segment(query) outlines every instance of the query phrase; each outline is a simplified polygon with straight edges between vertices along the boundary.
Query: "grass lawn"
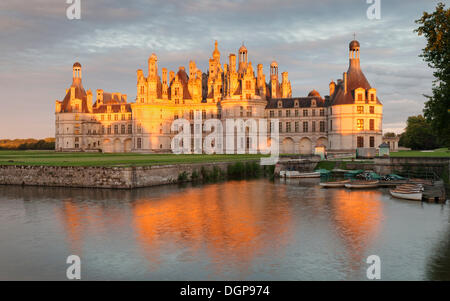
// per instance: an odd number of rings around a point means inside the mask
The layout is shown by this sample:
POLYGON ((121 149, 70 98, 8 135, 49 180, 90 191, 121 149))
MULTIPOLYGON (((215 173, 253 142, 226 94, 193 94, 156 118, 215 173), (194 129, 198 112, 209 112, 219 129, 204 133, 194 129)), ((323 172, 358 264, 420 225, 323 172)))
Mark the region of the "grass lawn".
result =
POLYGON ((442 148, 431 151, 407 151, 391 152, 390 155, 392 157, 450 157, 450 150, 447 148, 442 148))
POLYGON ((242 161, 260 158, 264 156, 259 154, 253 155, 249 154, 241 155, 186 155, 164 154, 148 154, 120 153, 113 154, 93 153, 62 153, 51 151, 7 151, 0 151, 0 165, 34 165, 57 166, 142 166, 189 163, 231 162, 238 161, 242 161))

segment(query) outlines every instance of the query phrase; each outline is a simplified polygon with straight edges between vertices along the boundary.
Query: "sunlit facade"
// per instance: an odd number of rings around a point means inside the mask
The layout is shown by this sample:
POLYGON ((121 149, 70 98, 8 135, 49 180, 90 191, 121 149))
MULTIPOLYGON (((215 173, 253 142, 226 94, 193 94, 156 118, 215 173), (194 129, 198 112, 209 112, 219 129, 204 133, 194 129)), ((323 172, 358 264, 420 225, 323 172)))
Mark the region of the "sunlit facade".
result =
MULTIPOLYGON (((355 41, 350 42, 350 67, 341 80, 330 83, 330 96, 322 97, 315 89, 305 97, 292 97, 292 89, 287 72, 282 72, 280 81, 277 62, 270 63, 270 75, 267 83, 262 64, 258 64, 255 71, 249 58, 247 48, 243 45, 239 48, 238 55, 230 54, 227 63, 221 64, 221 55, 216 41, 207 73, 203 72, 197 68, 195 61, 190 61, 188 70, 181 66, 177 72, 162 68, 159 74, 157 55, 152 54, 148 60, 147 77, 141 69, 137 70, 137 95, 134 103, 127 102, 127 95, 97 90, 95 102, 91 90, 85 91, 82 85, 81 63, 73 64, 73 82, 62 101, 56 101, 56 151, 67 151, 140 152, 144 153, 171 152, 171 140, 177 133, 171 130, 172 121, 181 118, 188 120, 191 124, 191 132, 195 131, 194 116, 201 116, 202 120, 213 119, 225 120, 230 119, 279 120, 280 152, 294 154, 313 154, 316 147, 324 147, 329 151, 353 151, 358 147, 377 147, 381 142, 382 105, 374 89, 370 86, 359 67, 359 43, 355 41)), ((233 148, 240 144, 247 151, 253 142, 247 137, 234 143, 233 148)), ((271 141, 264 141, 263 145, 270 145, 271 141)), ((203 130, 203 139, 209 133, 203 130)))

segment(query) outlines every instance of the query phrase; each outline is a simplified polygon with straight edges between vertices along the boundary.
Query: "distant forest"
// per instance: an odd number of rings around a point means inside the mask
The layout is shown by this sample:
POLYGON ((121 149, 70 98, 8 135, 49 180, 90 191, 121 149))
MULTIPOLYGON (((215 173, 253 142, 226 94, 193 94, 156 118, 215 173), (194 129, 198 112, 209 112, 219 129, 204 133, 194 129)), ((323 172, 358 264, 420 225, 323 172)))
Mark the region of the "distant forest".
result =
POLYGON ((16 139, 12 140, 8 139, 0 139, 0 150, 55 150, 55 138, 47 138, 39 140, 30 138, 28 139, 16 139))

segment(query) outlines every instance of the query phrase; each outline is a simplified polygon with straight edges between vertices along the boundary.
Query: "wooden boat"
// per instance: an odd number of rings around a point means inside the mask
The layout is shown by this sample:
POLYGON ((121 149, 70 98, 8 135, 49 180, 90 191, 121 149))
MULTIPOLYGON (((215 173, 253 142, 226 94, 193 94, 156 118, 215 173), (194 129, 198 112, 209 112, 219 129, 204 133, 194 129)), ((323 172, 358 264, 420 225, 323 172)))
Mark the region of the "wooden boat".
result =
POLYGON ((281 171, 280 174, 281 177, 290 178, 319 178, 321 174, 318 172, 301 173, 298 171, 281 171))
POLYGON ((408 190, 403 190, 391 189, 390 192, 391 195, 396 198, 411 200, 421 201, 422 199, 423 192, 421 191, 414 190, 406 191, 408 190))
POLYGON ((353 181, 344 185, 346 186, 344 187, 352 189, 367 188, 374 188, 378 187, 379 181, 377 180, 375 181, 353 181))
POLYGON ((343 187, 346 185, 344 184, 350 183, 350 180, 340 180, 342 181, 337 181, 323 182, 319 184, 321 186, 325 188, 332 188, 339 187, 343 187))

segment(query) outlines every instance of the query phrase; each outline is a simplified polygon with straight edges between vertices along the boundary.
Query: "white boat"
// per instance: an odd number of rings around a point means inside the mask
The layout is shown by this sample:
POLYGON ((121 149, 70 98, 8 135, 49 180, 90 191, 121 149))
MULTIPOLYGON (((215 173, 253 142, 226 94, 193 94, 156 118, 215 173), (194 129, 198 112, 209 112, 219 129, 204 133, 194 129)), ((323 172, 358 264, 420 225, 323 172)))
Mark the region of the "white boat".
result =
POLYGON ((345 187, 348 188, 352 189, 367 188, 374 188, 378 187, 379 182, 378 180, 376 181, 355 181, 345 184, 345 187))
POLYGON ((318 178, 320 177, 320 173, 319 172, 301 173, 298 171, 280 171, 280 177, 291 178, 318 178))
POLYGON ((346 183, 347 184, 350 183, 350 180, 341 180, 341 181, 323 182, 319 184, 321 186, 327 188, 344 187, 346 183))
POLYGON ((422 191, 414 190, 409 191, 403 190, 399 190, 394 189, 390 190, 390 193, 393 197, 403 199, 421 201, 422 199, 422 191))

